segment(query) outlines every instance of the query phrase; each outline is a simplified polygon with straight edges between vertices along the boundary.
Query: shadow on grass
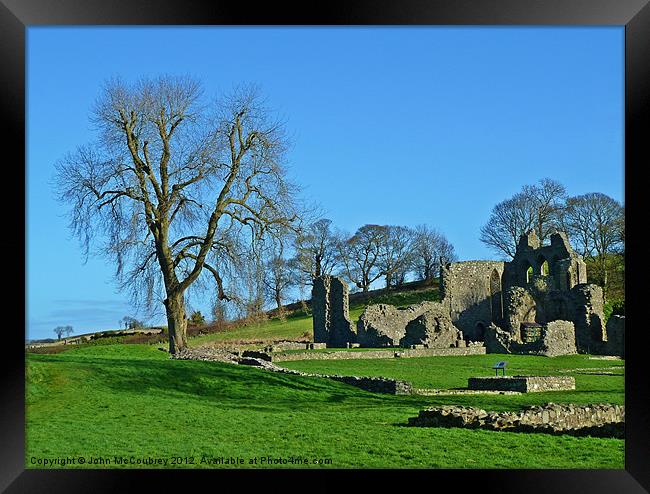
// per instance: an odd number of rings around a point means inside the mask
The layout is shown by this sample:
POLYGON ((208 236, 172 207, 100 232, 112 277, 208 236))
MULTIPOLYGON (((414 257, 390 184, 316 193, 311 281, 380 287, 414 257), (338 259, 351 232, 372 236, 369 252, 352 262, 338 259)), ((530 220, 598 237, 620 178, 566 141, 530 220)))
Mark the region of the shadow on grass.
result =
POLYGON ((287 375, 249 367, 217 362, 170 360, 149 360, 139 359, 86 357, 69 355, 64 358, 43 356, 38 361, 68 366, 70 375, 75 376, 75 368, 91 371, 91 375, 83 378, 117 393, 129 393, 174 396, 189 400, 209 401, 216 405, 230 408, 272 411, 285 411, 293 409, 320 408, 325 403, 345 404, 351 407, 375 407, 381 405, 422 405, 422 397, 402 397, 372 393, 341 383, 322 378, 287 375))

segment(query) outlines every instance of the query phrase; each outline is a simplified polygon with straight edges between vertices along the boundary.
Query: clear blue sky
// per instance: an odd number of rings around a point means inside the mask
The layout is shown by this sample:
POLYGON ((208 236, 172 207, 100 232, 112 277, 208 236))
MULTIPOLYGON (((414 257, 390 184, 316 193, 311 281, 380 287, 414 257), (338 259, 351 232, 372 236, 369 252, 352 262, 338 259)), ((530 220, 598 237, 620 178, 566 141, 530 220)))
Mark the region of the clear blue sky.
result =
POLYGON ((94 257, 84 266, 78 242, 69 235, 63 207, 56 201, 50 185, 54 163, 68 151, 93 139, 88 114, 103 80, 117 74, 128 80, 161 73, 190 74, 202 79, 208 95, 245 81, 257 83, 278 113, 285 116, 295 142, 289 156, 292 177, 305 188, 305 196, 320 203, 335 225, 352 232, 364 223, 414 225, 426 223, 441 229, 454 245, 461 260, 495 258, 479 240, 479 231, 496 203, 546 176, 564 183, 571 195, 598 191, 623 201, 624 153, 624 29, 620 27, 511 27, 271 28, 212 27, 164 28, 30 27, 27 40, 27 325, 27 338, 53 337, 54 326, 71 324, 77 333, 116 328, 121 317, 135 313, 112 283, 113 267, 94 257))

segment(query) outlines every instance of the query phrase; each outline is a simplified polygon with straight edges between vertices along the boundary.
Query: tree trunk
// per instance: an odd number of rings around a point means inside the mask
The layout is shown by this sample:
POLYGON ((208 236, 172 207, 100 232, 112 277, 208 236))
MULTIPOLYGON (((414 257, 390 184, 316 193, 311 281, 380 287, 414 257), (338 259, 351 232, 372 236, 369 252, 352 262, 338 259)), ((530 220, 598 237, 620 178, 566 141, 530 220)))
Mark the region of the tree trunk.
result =
POLYGON ((171 354, 175 354, 187 347, 187 322, 183 298, 182 294, 169 295, 165 302, 168 325, 169 345, 169 350, 171 354))
POLYGON ((321 276, 322 275, 321 262, 321 256, 317 255, 315 259, 315 278, 317 278, 321 276))
POLYGON ((275 297, 275 301, 277 306, 277 310, 278 316, 281 320, 285 320, 284 309, 282 304, 282 300, 281 293, 277 291, 276 292, 275 297))

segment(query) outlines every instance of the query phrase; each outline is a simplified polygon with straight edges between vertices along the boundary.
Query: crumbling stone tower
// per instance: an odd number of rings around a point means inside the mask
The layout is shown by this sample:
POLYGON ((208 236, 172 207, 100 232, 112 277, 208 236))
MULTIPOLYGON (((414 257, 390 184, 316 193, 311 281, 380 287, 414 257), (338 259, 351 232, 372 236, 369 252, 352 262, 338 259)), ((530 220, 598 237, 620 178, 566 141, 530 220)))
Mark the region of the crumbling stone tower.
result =
POLYGON ((533 282, 535 278, 545 277, 550 288, 563 291, 569 290, 579 284, 587 284, 586 266, 581 256, 574 251, 569 242, 568 238, 564 232, 556 232, 551 235, 549 245, 542 245, 534 230, 521 236, 513 260, 507 263, 504 273, 504 286, 519 286, 523 287, 533 282))
POLYGON ((312 305, 313 321, 314 343, 326 343, 328 347, 345 347, 348 342, 356 342, 356 333, 349 317, 349 294, 348 285, 340 278, 326 275, 315 278, 312 290, 312 305))
POLYGON ((604 347, 607 337, 604 325, 602 288, 588 283, 585 264, 581 256, 573 250, 565 233, 557 232, 551 235, 549 245, 542 245, 534 231, 521 235, 513 261, 506 263, 503 276, 505 289, 504 302, 504 312, 505 318, 503 327, 515 341, 520 341, 520 329, 523 324, 539 323, 544 324, 558 320, 571 321, 575 326, 575 339, 578 350, 591 353, 599 353, 604 347))

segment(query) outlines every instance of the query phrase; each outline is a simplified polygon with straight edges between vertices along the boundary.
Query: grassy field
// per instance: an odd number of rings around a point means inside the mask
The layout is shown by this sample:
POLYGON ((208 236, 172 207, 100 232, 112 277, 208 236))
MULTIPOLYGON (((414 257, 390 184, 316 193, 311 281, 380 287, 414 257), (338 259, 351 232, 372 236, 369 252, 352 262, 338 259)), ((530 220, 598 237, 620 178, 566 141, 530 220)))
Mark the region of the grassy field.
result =
POLYGON ((549 402, 564 403, 609 403, 624 404, 624 361, 595 359, 585 355, 574 355, 551 358, 534 356, 489 354, 483 355, 359 360, 308 360, 280 362, 282 367, 313 373, 390 377, 407 381, 417 388, 442 389, 466 388, 468 377, 494 375, 493 364, 501 359, 508 362, 507 375, 559 375, 576 377, 576 391, 535 393, 518 395, 474 395, 446 397, 441 403, 452 401, 459 404, 484 407, 494 410, 516 409, 526 405, 535 405, 549 402))
MULTIPOLYGON (((227 468, 223 458, 241 458, 245 462, 235 467, 247 468, 623 468, 623 440, 471 430, 404 427, 408 419, 426 406, 447 403, 475 404, 490 409, 507 409, 538 401, 564 401, 553 393, 520 396, 394 396, 375 394, 326 379, 276 374, 248 367, 208 362, 170 360, 167 354, 150 345, 83 346, 55 355, 27 354, 26 468, 43 468, 43 459, 84 458, 85 464, 68 464, 65 468, 177 468, 227 468), (93 463, 98 458, 114 461, 114 457, 128 458, 125 465, 93 463), (166 460, 168 464, 154 465, 136 463, 145 458, 166 460), (308 465, 289 463, 289 458, 307 459, 308 465), (171 465, 172 457, 182 458, 180 465, 171 465), (268 458, 285 460, 280 464, 262 460, 268 458)), ((444 357, 371 361, 319 362, 292 362, 291 366, 342 365, 341 371, 372 375, 385 365, 380 374, 405 378, 422 387, 463 386, 466 372, 489 372, 485 367, 499 356, 482 357, 444 357)), ((508 356, 514 371, 547 372, 564 368, 611 367, 613 372, 622 373, 621 361, 589 360, 583 356, 553 359, 508 356)), ((622 376, 576 373, 579 388, 570 400, 622 402, 622 376)))

